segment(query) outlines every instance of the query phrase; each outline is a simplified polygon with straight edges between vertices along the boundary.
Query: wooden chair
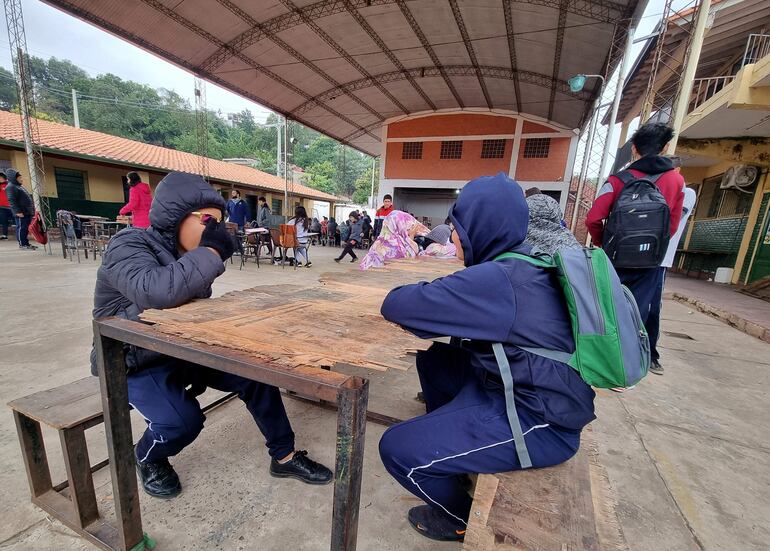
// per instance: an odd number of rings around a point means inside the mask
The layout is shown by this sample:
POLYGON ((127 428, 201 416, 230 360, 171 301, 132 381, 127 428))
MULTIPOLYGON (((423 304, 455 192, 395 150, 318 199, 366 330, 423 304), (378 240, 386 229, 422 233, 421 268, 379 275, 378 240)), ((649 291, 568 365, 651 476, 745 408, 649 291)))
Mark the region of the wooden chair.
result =
POLYGON ((296 254, 296 250, 299 246, 296 231, 296 226, 288 224, 281 224, 280 227, 279 243, 282 250, 281 265, 283 269, 284 264, 287 259, 287 251, 290 247, 292 249, 294 269, 296 270, 297 266, 296 254))
MULTIPOLYGON (((243 250, 240 239, 238 237, 238 224, 231 222, 225 222, 225 226, 228 233, 232 235, 238 245, 239 245, 235 252, 236 254, 243 255, 243 250)), ((231 264, 235 263, 231 255, 230 260, 231 264)))

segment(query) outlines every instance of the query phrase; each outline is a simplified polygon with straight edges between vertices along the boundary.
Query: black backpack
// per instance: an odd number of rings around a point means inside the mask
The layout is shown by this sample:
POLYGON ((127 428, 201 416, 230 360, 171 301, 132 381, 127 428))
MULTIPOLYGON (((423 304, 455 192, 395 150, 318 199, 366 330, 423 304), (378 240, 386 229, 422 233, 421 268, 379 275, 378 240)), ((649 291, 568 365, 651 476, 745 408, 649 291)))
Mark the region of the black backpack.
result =
POLYGON ((613 206, 604 231, 603 248, 615 268, 650 268, 659 266, 665 256, 670 238, 670 208, 656 184, 657 180, 665 173, 653 175, 644 175, 638 178, 629 171, 622 171, 616 175, 624 185, 613 206))

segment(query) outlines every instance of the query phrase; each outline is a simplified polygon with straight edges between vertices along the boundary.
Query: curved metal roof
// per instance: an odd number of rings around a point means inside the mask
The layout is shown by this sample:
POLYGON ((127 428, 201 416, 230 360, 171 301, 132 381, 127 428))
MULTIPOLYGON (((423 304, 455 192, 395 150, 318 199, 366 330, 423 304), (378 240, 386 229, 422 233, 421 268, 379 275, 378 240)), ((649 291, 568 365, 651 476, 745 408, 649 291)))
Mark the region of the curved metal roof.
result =
POLYGON ((380 126, 389 118, 428 110, 477 108, 520 112, 541 117, 566 128, 582 127, 599 85, 590 81, 586 90, 572 94, 565 80, 578 73, 603 73, 618 60, 609 58, 616 24, 622 36, 643 0, 258 0, 44 0, 50 4, 121 37, 207 79, 369 154, 380 154, 380 126))

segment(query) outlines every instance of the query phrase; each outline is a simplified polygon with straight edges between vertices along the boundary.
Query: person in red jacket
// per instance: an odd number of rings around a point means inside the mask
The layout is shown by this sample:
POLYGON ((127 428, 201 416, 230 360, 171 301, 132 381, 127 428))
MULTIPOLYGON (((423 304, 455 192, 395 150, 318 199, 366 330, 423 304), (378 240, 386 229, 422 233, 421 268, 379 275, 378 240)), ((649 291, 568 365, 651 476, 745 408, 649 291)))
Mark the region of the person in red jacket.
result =
MULTIPOLYGON (((672 237, 676 232, 682 215, 684 179, 675 169, 673 161, 669 158, 661 155, 674 135, 673 130, 664 123, 652 123, 641 126, 631 137, 633 156, 640 157, 626 169, 636 177, 661 174, 655 183, 669 206, 670 216, 670 233, 672 237)), ((647 268, 615 268, 622 283, 632 291, 646 327, 659 323, 665 267, 647 268)), ((601 188, 595 201, 588 213, 585 222, 594 245, 601 246, 606 222, 624 185, 616 175, 611 175, 601 188)), ((664 370, 659 361, 656 347, 657 336, 650 332, 650 342, 652 361, 650 372, 662 375, 664 370)))
POLYGON ((0 234, 0 240, 8 240, 8 233, 10 224, 13 218, 13 214, 11 210, 9 201, 6 193, 7 181, 6 175, 0 171, 0 228, 2 228, 2 234, 0 234))
POLYGON ((150 226, 149 217, 149 212, 152 201, 152 197, 149 184, 142 182, 138 172, 129 172, 126 176, 130 187, 129 196, 129 201, 125 206, 120 209, 119 214, 124 215, 131 214, 132 218, 132 226, 139 228, 146 228, 150 226))
POLYGON ((383 206, 376 211, 375 221, 373 231, 373 239, 376 239, 382 229, 384 219, 395 210, 391 194, 386 194, 383 199, 383 206))

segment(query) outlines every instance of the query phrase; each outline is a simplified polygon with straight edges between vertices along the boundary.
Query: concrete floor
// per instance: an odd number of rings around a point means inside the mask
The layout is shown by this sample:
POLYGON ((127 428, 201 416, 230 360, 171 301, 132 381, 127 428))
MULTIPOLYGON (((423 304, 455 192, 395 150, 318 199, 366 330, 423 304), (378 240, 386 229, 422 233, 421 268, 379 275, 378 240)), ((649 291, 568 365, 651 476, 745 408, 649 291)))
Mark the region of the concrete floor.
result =
MULTIPOLYGON (((664 335, 662 343, 666 376, 650 375, 636 390, 620 395, 600 390, 596 403, 598 420, 591 425, 617 499, 621 526, 632 550, 726 549, 731 550, 767 549, 770 536, 770 450, 766 440, 770 416, 770 346, 677 303, 665 302, 663 330, 688 335, 691 339, 664 335)), ((140 496, 145 530, 165 549, 281 550, 328 550, 332 487, 309 487, 294 481, 277 481, 267 475, 268 460, 259 433, 241 403, 231 402, 209 414, 205 429, 198 440, 173 461, 186 491, 170 502, 140 496)), ((77 264, 37 252, 22 252, 12 243, 0 242, 0 306, 5 326, 0 343, 0 403, 85 376, 91 340, 90 311, 97 263, 90 260, 77 264)), ((31 504, 12 417, 8 411, 0 416, 0 550, 91 550, 90 546, 31 504)), ((419 502, 396 485, 381 466, 376 447, 384 428, 368 424, 359 534, 359 550, 459 549, 457 544, 438 544, 417 536, 405 522, 406 509, 419 502)), ((215 294, 282 281, 313 283, 321 272, 338 269, 327 249, 313 248, 311 270, 249 265, 243 272, 232 266, 215 284, 215 294)), ((301 446, 328 465, 333 466, 335 414, 294 400, 285 401, 301 446)), ((371 372, 371 408, 406 418, 420 413, 420 405, 413 400, 418 385, 414 372, 371 372)), ((108 469, 96 475, 97 491, 103 513, 113 514, 108 469)), ((45 432, 55 481, 64 478, 56 434, 45 432)), ((88 430, 91 458, 95 462, 106 456, 103 431, 98 427, 88 430)), ((143 429, 141 419, 134 419, 135 436, 143 429)))

